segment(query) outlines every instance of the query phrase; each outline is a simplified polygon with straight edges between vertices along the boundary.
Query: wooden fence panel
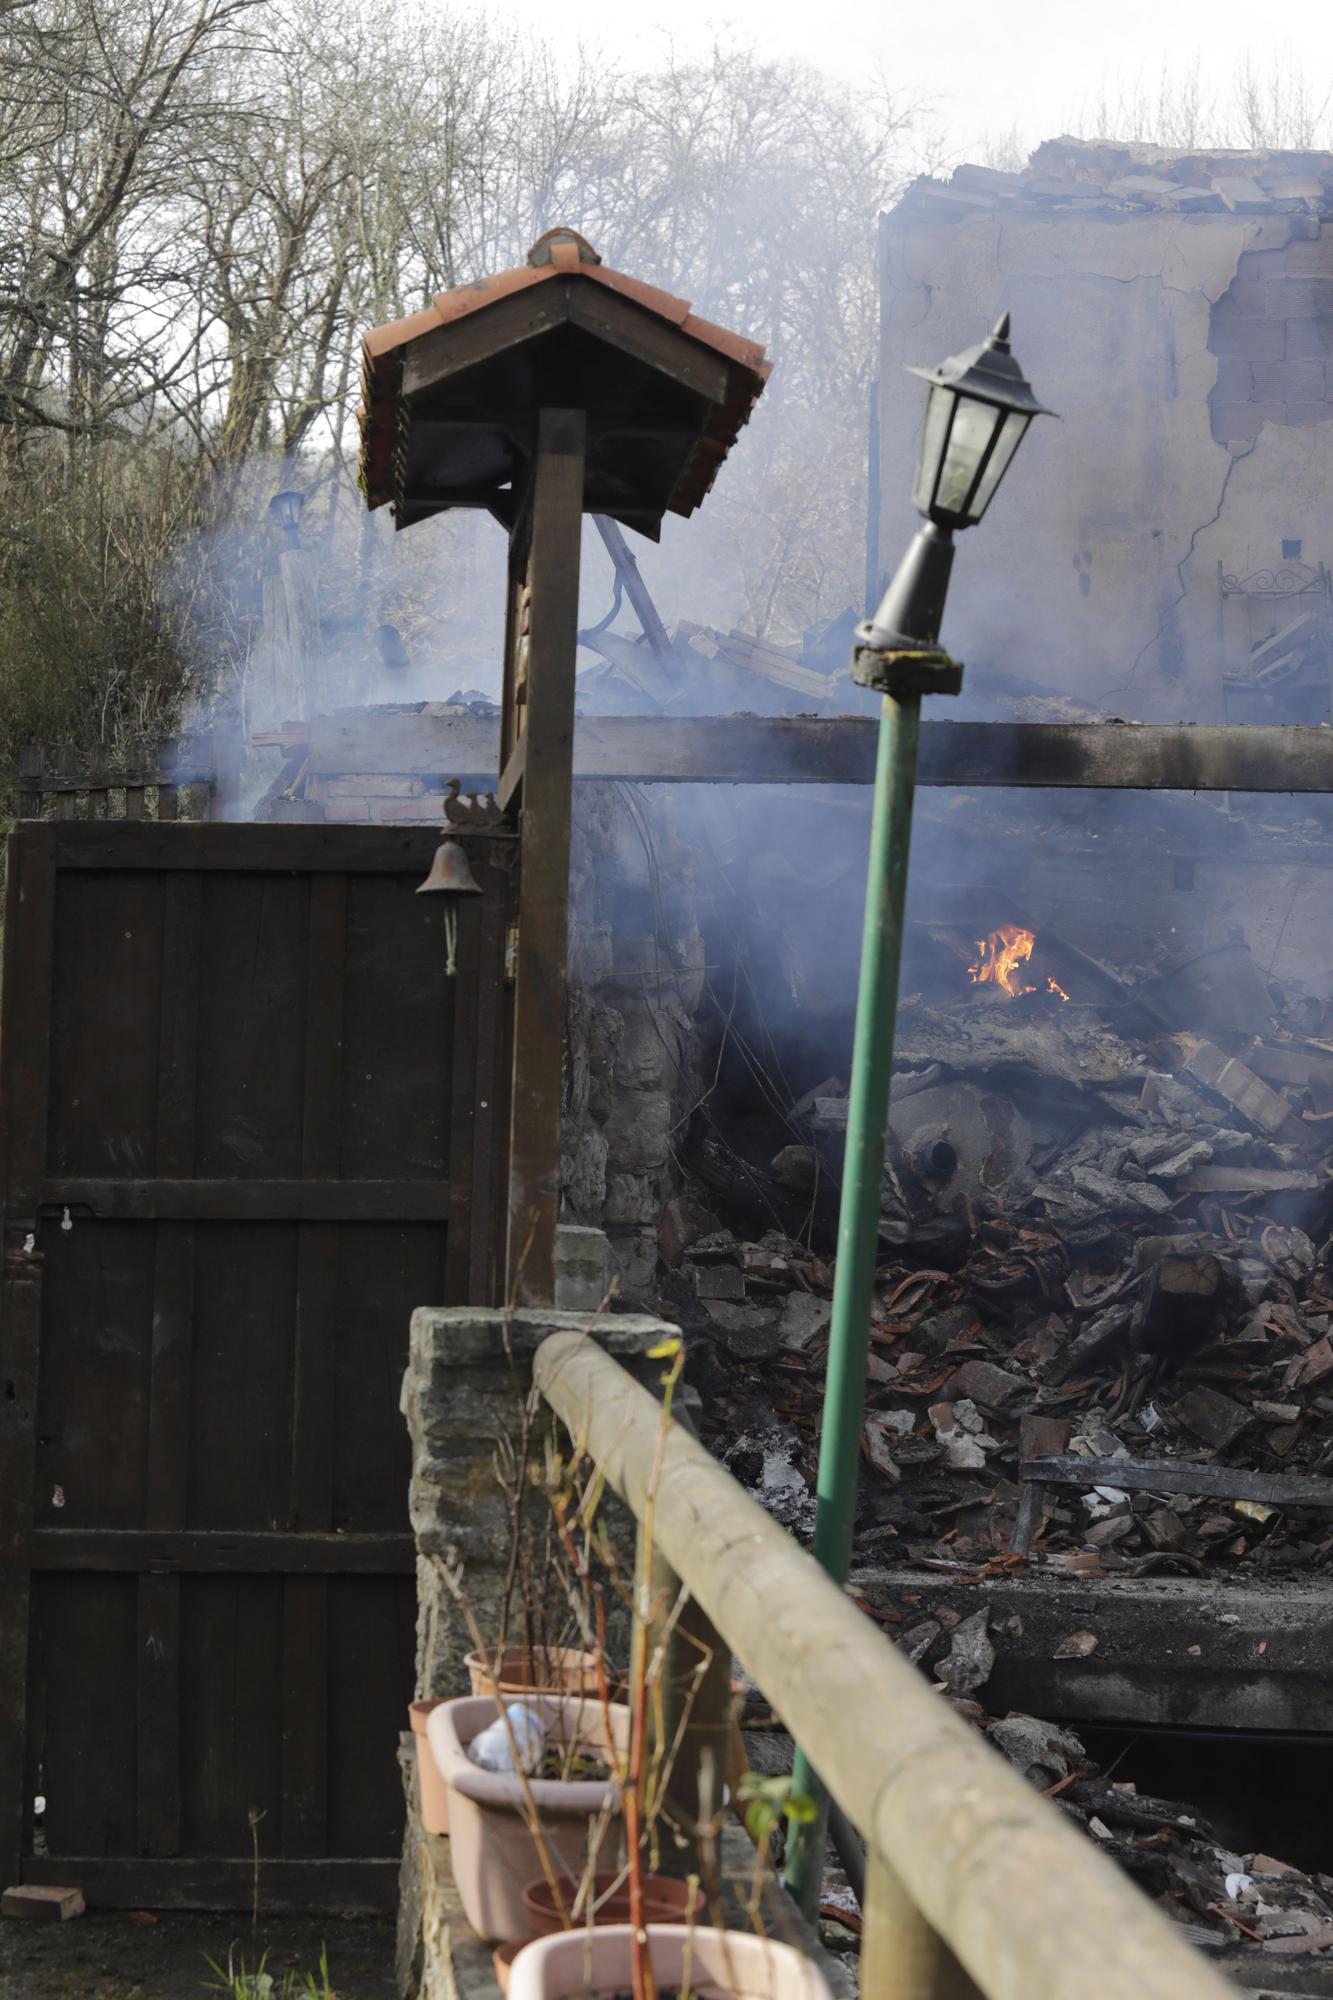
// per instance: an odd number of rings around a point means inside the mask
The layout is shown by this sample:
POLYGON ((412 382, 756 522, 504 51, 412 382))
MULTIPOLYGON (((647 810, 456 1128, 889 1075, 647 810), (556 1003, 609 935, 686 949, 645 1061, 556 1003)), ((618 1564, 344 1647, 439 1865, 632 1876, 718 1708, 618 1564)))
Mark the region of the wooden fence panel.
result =
POLYGON ((478 1135, 472 1100, 499 1098, 479 1066, 480 1023, 501 1019, 508 866, 498 843, 476 842, 483 894, 460 912, 460 980, 446 980, 439 901, 414 896, 437 839, 431 830, 55 821, 21 824, 11 838, 0 1091, 5 1253, 0 1343, 0 1839, 5 1880, 78 1881, 92 1902, 227 1907, 249 1899, 257 1833, 266 1905, 313 1909, 393 1906, 403 1810, 395 1750, 413 1680, 416 1591, 407 1511, 408 1443, 397 1408, 411 1309, 443 1298, 459 1302, 494 1265, 490 1190, 501 1181, 488 1128, 478 1135), (47 1798, 42 1842, 35 1840, 30 1801, 47 1798))

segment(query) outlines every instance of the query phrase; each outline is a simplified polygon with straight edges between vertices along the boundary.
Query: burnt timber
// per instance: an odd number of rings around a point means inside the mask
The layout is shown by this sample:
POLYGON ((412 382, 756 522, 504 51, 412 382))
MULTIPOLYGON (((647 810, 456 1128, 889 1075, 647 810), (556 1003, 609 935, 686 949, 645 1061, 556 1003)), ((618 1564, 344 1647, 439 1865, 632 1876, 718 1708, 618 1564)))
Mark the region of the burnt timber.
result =
MULTIPOLYGON (((1333 791, 1333 729, 1327 726, 1167 725, 1113 722, 1073 724, 929 721, 922 724, 918 784, 933 786, 1319 793, 1333 791)), ((574 777, 639 782, 869 785, 873 781, 877 721, 867 717, 584 717, 576 724, 574 777)), ((499 759, 499 720, 432 704, 423 707, 344 711, 256 738, 302 756, 311 775, 458 775, 493 783, 499 759)))

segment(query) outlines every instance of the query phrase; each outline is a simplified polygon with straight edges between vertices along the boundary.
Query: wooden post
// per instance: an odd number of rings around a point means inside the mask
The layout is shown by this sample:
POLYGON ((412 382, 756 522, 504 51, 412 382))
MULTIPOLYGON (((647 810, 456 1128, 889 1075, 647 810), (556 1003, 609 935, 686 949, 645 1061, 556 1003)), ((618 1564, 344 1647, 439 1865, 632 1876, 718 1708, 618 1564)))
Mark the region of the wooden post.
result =
POLYGON ((980 2000, 979 1990, 920 1912, 886 1862, 872 1849, 868 1855, 859 1978, 862 1992, 875 1995, 877 2000, 980 2000))
POLYGON ((685 1845, 677 1848, 670 1831, 663 1831, 660 1866, 668 1874, 702 1873, 709 1851, 716 1851, 717 1831, 724 1816, 724 1789, 731 1775, 731 1651, 701 1606, 689 1594, 681 1604, 681 1580, 659 1549, 652 1550, 650 1566, 651 1615, 647 1639, 650 1669, 661 1651, 656 1697, 650 1689, 650 1756, 653 1768, 662 1770, 668 1825, 685 1837, 685 1845))
POLYGON ((522 1305, 553 1303, 555 1233, 558 1214, 575 672, 586 427, 583 411, 548 409, 540 413, 533 485, 529 568, 530 632, 523 730, 527 746, 521 810, 521 867, 514 1037, 514 1080, 510 1134, 510 1189, 507 1263, 509 1291, 522 1305))
MULTIPOLYGON (((641 1520, 654 1486, 653 1540, 797 1737, 871 1850, 880 1854, 912 1904, 991 2000, 1063 2000, 1086 1993, 1104 2000, 1227 2000, 1228 1984, 1137 1889, 991 1746, 947 1706, 843 1591, 705 1449, 673 1422, 663 1445, 660 1406, 618 1363, 579 1332, 558 1332, 541 1342, 533 1361, 533 1383, 607 1480, 641 1520)), ((894 1926, 893 1887, 878 1879, 866 1888, 869 1908, 879 1902, 894 1926)), ((930 2000, 970 2000, 969 1989, 955 1980, 930 2000)), ((862 1991, 880 1998, 894 1986, 863 1974, 862 1991)))

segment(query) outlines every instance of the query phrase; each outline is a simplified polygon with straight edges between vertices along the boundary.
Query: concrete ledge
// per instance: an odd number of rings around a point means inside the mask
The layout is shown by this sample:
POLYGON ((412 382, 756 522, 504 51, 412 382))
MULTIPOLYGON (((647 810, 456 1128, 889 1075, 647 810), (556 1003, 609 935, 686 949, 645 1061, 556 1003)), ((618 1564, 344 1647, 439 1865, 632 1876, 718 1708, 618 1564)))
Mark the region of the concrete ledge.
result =
POLYGON ((1333 1731, 1333 1687, 1327 1669, 1333 1650, 1333 1587, 1295 1581, 1255 1585, 1165 1577, 1081 1579, 1036 1571, 971 1584, 928 1571, 880 1571, 867 1586, 873 1601, 901 1612, 903 1630, 941 1608, 966 1614, 990 1605, 997 1662, 981 1696, 994 1712, 1017 1709, 1052 1719, 1283 1731, 1333 1731), (1079 1628, 1097 1633, 1099 1645, 1087 1659, 1058 1660, 1051 1657, 1062 1639, 1079 1628))

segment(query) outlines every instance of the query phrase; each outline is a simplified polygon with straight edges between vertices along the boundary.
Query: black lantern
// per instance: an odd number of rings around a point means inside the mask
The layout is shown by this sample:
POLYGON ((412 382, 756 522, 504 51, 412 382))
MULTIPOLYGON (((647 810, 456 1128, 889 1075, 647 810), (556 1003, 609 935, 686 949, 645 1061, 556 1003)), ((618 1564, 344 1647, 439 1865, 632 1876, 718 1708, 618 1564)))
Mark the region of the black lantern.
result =
POLYGON ((282 532, 287 546, 300 547, 300 526, 305 497, 298 489, 282 489, 273 496, 268 505, 268 511, 271 518, 282 532))
MULTIPOLYGON (((872 620, 858 627, 852 675, 859 684, 885 688, 885 656, 936 647, 953 557, 953 530, 972 526, 982 518, 1034 415, 1049 414, 1037 400, 1009 346, 1009 315, 1005 314, 987 340, 931 369, 910 369, 930 384, 913 491, 914 505, 927 518, 908 549, 872 620)), ((926 691, 957 692, 933 671, 922 684, 926 691)), ((902 686, 901 665, 889 674, 895 686, 902 686)))
POLYGON ((1046 413, 1036 398, 1009 346, 1009 314, 1004 314, 989 339, 931 369, 909 369, 931 384, 912 499, 919 512, 942 526, 961 529, 981 520, 1034 415, 1046 413))

